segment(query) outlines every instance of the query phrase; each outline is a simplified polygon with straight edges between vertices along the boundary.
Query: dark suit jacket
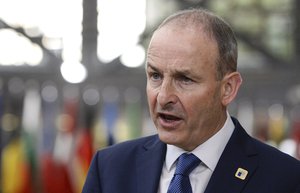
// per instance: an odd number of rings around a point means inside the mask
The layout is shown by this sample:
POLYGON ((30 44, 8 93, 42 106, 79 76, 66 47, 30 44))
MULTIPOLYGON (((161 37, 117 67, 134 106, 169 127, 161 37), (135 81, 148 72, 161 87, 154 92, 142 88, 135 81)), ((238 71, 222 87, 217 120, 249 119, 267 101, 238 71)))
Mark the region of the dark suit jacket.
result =
MULTIPOLYGON (((281 152, 276 149, 258 141, 248 135, 236 119, 233 118, 235 129, 214 171, 206 189, 204 193, 300 193, 300 162, 297 160, 281 152), (242 168, 248 171, 248 174, 244 180, 234 177, 238 168, 242 168)), ((166 144, 160 141, 157 135, 156 135, 118 144, 97 152, 92 161, 82 193, 156 193, 159 185, 160 175, 165 158, 166 148, 166 144)))

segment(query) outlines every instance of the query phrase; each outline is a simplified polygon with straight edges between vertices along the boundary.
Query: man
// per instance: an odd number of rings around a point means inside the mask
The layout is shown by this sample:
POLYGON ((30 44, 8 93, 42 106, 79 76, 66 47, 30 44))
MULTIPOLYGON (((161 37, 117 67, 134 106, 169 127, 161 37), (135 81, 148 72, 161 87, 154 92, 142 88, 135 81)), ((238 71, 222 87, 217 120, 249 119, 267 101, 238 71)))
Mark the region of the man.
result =
POLYGON ((241 76, 237 71, 237 45, 235 37, 229 25, 209 11, 198 9, 192 9, 179 12, 167 18, 154 33, 148 48, 146 68, 147 80, 147 94, 151 117, 159 134, 119 144, 97 152, 91 164, 83 190, 84 193, 170 193, 174 192, 215 193, 293 193, 300 192, 300 162, 285 154, 250 137, 235 118, 231 118, 226 108, 235 97, 242 82, 241 76), (189 170, 188 174, 178 170, 189 162, 193 162, 193 167, 185 170, 189 170), (192 157, 193 161, 183 161, 187 156, 192 157))

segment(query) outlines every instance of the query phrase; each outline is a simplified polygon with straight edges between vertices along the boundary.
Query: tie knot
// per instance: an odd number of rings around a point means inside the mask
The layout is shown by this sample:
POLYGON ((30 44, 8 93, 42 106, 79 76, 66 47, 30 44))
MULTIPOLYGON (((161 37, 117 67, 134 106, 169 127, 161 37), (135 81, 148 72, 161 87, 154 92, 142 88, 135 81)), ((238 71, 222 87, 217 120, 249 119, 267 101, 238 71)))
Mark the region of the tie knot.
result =
POLYGON ((176 168, 175 174, 178 174, 188 176, 194 168, 198 166, 201 162, 200 159, 193 154, 191 154, 183 153, 183 154, 179 156, 176 168))

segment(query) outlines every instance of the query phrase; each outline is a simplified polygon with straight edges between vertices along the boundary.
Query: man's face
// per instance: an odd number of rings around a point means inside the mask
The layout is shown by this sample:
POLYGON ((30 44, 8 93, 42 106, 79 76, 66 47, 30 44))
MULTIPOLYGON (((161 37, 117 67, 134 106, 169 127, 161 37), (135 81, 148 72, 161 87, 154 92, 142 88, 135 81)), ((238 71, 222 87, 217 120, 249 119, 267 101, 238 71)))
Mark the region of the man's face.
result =
POLYGON ((190 29, 178 29, 171 26, 163 27, 154 33, 148 50, 146 71, 147 75, 147 93, 150 112, 152 118, 158 130, 159 137, 163 142, 177 146, 190 151, 205 141, 221 128, 226 118, 225 108, 222 104, 221 99, 221 95, 222 81, 216 81, 216 60, 218 56, 218 49, 216 43, 205 35, 190 29))

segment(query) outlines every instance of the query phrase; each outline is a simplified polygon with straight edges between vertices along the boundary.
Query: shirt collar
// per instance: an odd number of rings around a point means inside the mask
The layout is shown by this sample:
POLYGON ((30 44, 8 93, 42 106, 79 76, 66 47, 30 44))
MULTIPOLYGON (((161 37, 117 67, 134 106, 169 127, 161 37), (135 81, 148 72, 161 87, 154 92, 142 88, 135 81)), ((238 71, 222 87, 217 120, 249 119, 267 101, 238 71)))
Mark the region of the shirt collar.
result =
MULTIPOLYGON (((197 147, 191 152, 189 153, 192 153, 198 157, 202 162, 202 164, 206 165, 213 172, 223 151, 232 134, 234 129, 234 125, 227 111, 227 118, 222 128, 214 135, 202 144, 197 147)), ((165 162, 167 170, 170 171, 172 167, 176 167, 174 163, 181 154, 186 152, 186 151, 176 146, 167 144, 166 162, 165 162)))

